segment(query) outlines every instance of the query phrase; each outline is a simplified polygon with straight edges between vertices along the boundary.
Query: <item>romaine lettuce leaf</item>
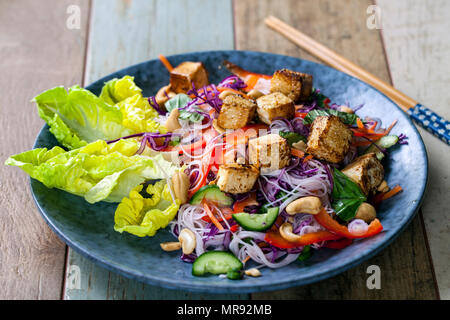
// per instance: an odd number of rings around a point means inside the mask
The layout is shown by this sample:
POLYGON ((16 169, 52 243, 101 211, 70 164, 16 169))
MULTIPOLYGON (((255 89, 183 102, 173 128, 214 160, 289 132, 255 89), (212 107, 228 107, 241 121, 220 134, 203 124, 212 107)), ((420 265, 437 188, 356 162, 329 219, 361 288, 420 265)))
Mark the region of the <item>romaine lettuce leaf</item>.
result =
POLYGON ((46 91, 37 96, 33 100, 37 103, 39 114, 42 119, 46 121, 50 127, 50 130, 62 145, 70 149, 75 149, 90 142, 98 140, 112 140, 124 136, 132 134, 132 130, 126 127, 122 124, 123 118, 121 110, 116 106, 109 105, 89 91, 74 85, 68 92, 62 87, 57 87, 46 91))
POLYGON ((99 97, 108 104, 113 105, 117 104, 117 103, 135 95, 140 95, 142 98, 142 91, 134 82, 134 77, 129 76, 125 76, 120 79, 115 78, 106 82, 103 88, 99 97))
POLYGON ((141 194, 144 186, 140 185, 131 190, 128 198, 124 198, 118 206, 116 210, 114 219, 115 223, 114 229, 121 233, 124 231, 140 237, 153 236, 160 229, 166 227, 175 216, 180 206, 180 202, 177 198, 174 203, 165 180, 160 181, 147 187, 146 192, 149 195, 145 197, 141 194))
POLYGON ((63 87, 58 87, 45 91, 33 99, 37 104, 39 115, 50 127, 50 131, 63 146, 71 150, 76 149, 97 140, 114 140, 132 134, 144 132, 154 132, 167 133, 166 128, 153 119, 159 115, 150 105, 147 99, 143 97, 142 91, 134 82, 134 78, 130 76, 125 76, 120 79, 113 79, 105 83, 99 98, 88 90, 75 86, 70 88, 68 93, 63 87))
POLYGON ((20 167, 32 177, 50 188, 58 188, 83 197, 91 204, 100 201, 119 202, 128 195, 132 188, 148 180, 165 178, 172 175, 178 168, 174 164, 163 159, 162 155, 157 155, 153 157, 134 155, 139 148, 139 144, 135 139, 120 140, 113 144, 108 144, 102 139, 77 149, 67 152, 59 147, 55 147, 50 150, 43 148, 36 149, 12 156, 6 160, 5 164, 20 167))

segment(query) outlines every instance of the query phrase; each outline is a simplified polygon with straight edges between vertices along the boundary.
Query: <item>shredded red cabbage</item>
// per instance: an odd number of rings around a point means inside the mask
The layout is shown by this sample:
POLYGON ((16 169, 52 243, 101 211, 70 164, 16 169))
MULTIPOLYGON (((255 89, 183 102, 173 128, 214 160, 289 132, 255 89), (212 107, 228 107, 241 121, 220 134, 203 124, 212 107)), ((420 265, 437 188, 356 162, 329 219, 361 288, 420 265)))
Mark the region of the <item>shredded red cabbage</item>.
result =
POLYGON ((199 89, 195 89, 194 83, 192 83, 192 90, 188 91, 187 94, 195 96, 193 100, 186 105, 183 109, 189 110, 190 107, 194 105, 200 105, 206 103, 213 107, 219 113, 222 105, 222 101, 219 97, 220 92, 218 91, 216 86, 213 84, 203 87, 199 89))
MULTIPOLYGON (((162 115, 166 115, 167 113, 167 111, 166 111, 161 108, 160 107, 156 101, 156 100, 155 96, 152 96, 148 98, 148 101, 151 107, 155 109, 158 113, 158 114, 162 115)), ((166 95, 168 98, 167 94, 166 95)))
POLYGON ((243 80, 237 76, 236 75, 232 75, 227 77, 218 84, 218 87, 225 87, 237 90, 244 88, 247 86, 243 80))
POLYGON ((176 136, 181 136, 180 134, 172 133, 161 134, 158 132, 153 133, 151 132, 146 132, 142 133, 139 133, 123 137, 113 140, 107 141, 107 145, 118 141, 122 139, 126 139, 138 137, 142 137, 141 143, 140 147, 136 153, 137 154, 142 154, 148 142, 153 150, 158 151, 162 150, 167 147, 172 138, 176 136), (154 140, 158 138, 165 138, 163 145, 157 145, 156 140, 154 140))
POLYGON ((408 144, 408 141, 405 141, 409 138, 404 134, 403 133, 398 136, 399 140, 398 139, 398 144, 403 145, 408 144))
POLYGON ((192 254, 186 255, 187 254, 182 254, 180 258, 183 261, 188 263, 192 263, 197 259, 197 255, 193 253, 192 254))

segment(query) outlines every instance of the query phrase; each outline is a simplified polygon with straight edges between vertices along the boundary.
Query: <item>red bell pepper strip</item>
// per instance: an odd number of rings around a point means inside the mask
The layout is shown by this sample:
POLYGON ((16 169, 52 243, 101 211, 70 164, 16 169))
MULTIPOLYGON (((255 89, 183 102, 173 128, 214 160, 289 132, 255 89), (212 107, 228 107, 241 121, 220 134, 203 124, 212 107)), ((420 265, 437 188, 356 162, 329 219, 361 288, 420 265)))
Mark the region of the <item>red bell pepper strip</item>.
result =
POLYGON ((264 240, 270 244, 278 248, 284 249, 293 248, 309 245, 315 243, 317 243, 328 240, 336 240, 342 237, 327 231, 321 231, 310 233, 305 234, 301 236, 298 241, 292 242, 288 241, 282 237, 278 230, 279 229, 270 229, 266 234, 264 240))
MULTIPOLYGON (((220 210, 222 214, 223 215, 217 214, 214 211, 213 213, 217 220, 220 222, 224 220, 228 220, 232 219, 232 216, 233 212, 231 208, 225 207, 227 208, 221 208, 220 210)), ((201 218, 202 220, 207 222, 211 222, 211 218, 207 215, 206 215, 201 218)))
POLYGON ((244 208, 248 206, 256 205, 260 204, 256 201, 256 192, 252 192, 248 198, 240 201, 236 201, 233 205, 233 212, 235 213, 239 213, 244 212, 244 208))
POLYGON ((324 246, 325 247, 333 249, 342 249, 352 244, 353 242, 353 240, 352 239, 344 238, 343 239, 339 239, 334 241, 330 241, 325 243, 324 246))
POLYGON ((370 223, 368 229, 366 233, 361 235, 355 235, 350 232, 346 226, 340 224, 335 220, 323 209, 318 213, 318 214, 314 215, 315 220, 322 226, 328 230, 328 231, 332 232, 337 235, 350 239, 365 238, 373 236, 381 232, 383 228, 379 220, 375 219, 370 223))
POLYGON ((210 154, 206 157, 202 159, 202 179, 197 183, 196 187, 188 192, 188 197, 190 198, 202 187, 206 185, 207 178, 213 164, 214 160, 214 158, 212 154, 214 151, 213 149, 210 154))

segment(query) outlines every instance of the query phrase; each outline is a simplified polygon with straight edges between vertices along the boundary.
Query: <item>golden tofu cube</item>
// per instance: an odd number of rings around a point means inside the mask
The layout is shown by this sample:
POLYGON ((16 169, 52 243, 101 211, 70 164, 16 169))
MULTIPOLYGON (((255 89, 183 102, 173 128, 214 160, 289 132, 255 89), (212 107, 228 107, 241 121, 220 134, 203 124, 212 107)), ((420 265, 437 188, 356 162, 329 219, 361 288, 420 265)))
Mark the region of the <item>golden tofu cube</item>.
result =
POLYGON ((279 117, 289 119, 293 118, 295 113, 295 106, 293 100, 289 98, 283 94, 279 92, 276 92, 263 96, 257 99, 257 112, 259 119, 263 122, 267 124, 271 124, 273 120, 279 117))
POLYGON ((294 71, 286 69, 276 70, 271 80, 270 92, 280 92, 284 94, 295 102, 301 100, 305 100, 311 95, 312 91, 312 75, 307 74, 294 71))
POLYGON ((343 173, 360 186, 361 190, 367 195, 371 193, 375 193, 379 185, 383 182, 384 176, 384 169, 382 164, 377 158, 375 153, 370 153, 361 156, 357 158, 343 169, 342 172, 343 173))
POLYGON ((342 161, 349 149, 352 138, 352 132, 337 116, 317 116, 313 122, 311 128, 312 128, 308 139, 306 152, 311 154, 318 159, 325 160, 332 163, 338 163, 342 161))
POLYGON ((291 153, 288 141, 277 134, 269 134, 250 140, 249 143, 249 160, 251 164, 261 168, 264 172, 277 170, 289 165, 291 157, 291 153))
POLYGON ((229 95, 223 100, 223 104, 220 112, 218 118, 218 124, 221 128, 228 129, 238 129, 243 127, 254 118, 255 113, 256 109, 256 104, 252 101, 244 98, 239 95, 229 95))
POLYGON ((192 83, 194 83, 195 88, 198 89, 205 86, 209 84, 208 75, 206 70, 201 62, 192 62, 188 61, 182 63, 175 68, 170 72, 170 82, 171 90, 178 94, 179 93, 186 93, 192 89, 192 83))
POLYGON ((259 175, 259 170, 256 166, 250 165, 233 163, 231 164, 225 164, 220 166, 217 176, 216 183, 220 190, 224 192, 235 194, 245 193, 251 191, 259 175))

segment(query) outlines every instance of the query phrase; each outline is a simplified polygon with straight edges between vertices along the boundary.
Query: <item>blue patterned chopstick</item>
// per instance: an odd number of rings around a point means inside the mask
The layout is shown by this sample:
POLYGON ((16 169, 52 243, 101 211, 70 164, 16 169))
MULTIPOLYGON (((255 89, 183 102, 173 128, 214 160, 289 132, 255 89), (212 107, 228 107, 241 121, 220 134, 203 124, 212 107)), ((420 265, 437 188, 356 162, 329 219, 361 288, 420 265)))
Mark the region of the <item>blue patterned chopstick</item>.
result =
POLYGON ((408 112, 411 117, 415 122, 434 135, 439 138, 443 141, 450 145, 450 122, 441 117, 429 109, 420 104, 416 104, 414 108, 409 109, 408 112))

